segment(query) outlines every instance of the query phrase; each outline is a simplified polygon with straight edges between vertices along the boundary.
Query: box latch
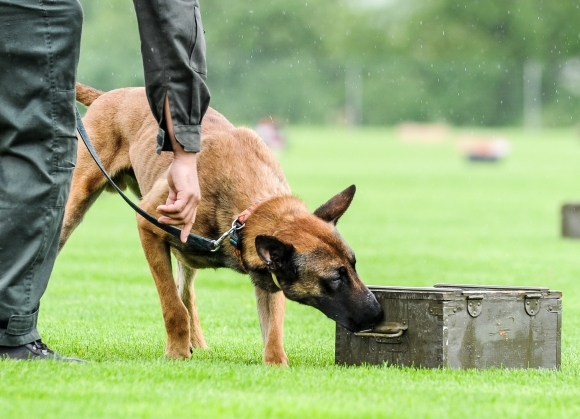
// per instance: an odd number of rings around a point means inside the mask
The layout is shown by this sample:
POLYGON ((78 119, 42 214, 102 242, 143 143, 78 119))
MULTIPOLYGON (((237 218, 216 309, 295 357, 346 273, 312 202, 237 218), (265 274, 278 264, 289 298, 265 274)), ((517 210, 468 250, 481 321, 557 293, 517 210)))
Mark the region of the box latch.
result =
POLYGON ((469 294, 466 296, 467 302, 467 310, 470 316, 475 318, 481 314, 482 310, 482 302, 483 298, 484 298, 482 294, 469 294))
POLYGON ((531 316, 535 316, 539 312, 540 308, 540 299, 542 298, 542 294, 538 293, 530 293, 525 295, 525 300, 524 298, 525 303, 524 305, 526 313, 531 316))

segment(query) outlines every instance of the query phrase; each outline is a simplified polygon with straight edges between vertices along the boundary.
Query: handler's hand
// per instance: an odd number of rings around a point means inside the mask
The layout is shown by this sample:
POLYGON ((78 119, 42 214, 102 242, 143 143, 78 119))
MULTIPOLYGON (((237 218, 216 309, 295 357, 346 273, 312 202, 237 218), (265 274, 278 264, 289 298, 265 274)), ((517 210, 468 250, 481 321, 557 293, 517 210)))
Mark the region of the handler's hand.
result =
POLYGON ((183 225, 180 240, 185 243, 195 221, 196 214, 198 205, 201 200, 201 195, 197 173, 196 154, 194 153, 183 152, 183 156, 176 153, 169 169, 168 175, 169 193, 165 205, 158 205, 157 210, 163 215, 157 220, 162 223, 173 225, 183 225))
POLYGON ((180 239, 184 243, 186 242, 195 220, 197 208, 201 200, 201 194, 197 171, 197 154, 184 151, 181 145, 176 141, 167 98, 166 98, 164 107, 165 119, 167 122, 168 133, 171 140, 174 152, 174 158, 169 168, 167 180, 169 187, 169 193, 165 205, 158 205, 157 210, 163 215, 157 219, 160 223, 172 225, 183 225, 180 239))

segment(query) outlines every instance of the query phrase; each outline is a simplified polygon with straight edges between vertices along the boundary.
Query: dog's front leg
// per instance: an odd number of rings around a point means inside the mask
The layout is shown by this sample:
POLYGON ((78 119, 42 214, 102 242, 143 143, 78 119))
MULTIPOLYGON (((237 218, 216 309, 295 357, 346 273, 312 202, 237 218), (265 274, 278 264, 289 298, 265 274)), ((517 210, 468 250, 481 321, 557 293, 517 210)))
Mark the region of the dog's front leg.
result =
POLYGON ((179 293, 183 302, 189 313, 190 319, 190 334, 191 344, 193 348, 207 349, 207 345, 204 338, 196 305, 196 297, 194 289, 194 280, 197 270, 188 267, 178 260, 177 264, 178 287, 179 293))
POLYGON ((288 365, 288 358, 284 350, 283 345, 284 310, 285 310, 286 298, 282 292, 269 293, 256 286, 255 291, 260 324, 264 343, 264 353, 263 360, 265 364, 276 365, 288 365))
MULTIPOLYGON (((159 296, 167 335, 167 341, 165 355, 171 358, 189 358, 191 355, 191 347, 189 334, 190 330, 188 311, 180 298, 172 273, 169 246, 165 243, 159 237, 140 225, 139 231, 142 244, 159 296)), ((139 222, 148 223, 143 218, 139 222)))

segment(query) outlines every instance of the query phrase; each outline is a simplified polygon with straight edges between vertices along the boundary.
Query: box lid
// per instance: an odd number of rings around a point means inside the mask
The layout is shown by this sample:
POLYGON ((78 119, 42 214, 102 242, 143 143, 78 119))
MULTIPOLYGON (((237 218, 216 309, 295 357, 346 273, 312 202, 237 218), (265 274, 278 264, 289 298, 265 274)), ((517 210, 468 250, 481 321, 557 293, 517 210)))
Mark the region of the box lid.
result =
POLYGON ((392 298, 413 299, 448 300, 462 299, 466 297, 478 295, 492 295, 496 297, 519 295, 525 296, 534 295, 540 298, 561 298, 562 294, 560 291, 555 291, 545 287, 523 286, 474 285, 472 284, 456 284, 438 283, 431 287, 374 286, 373 285, 367 286, 371 291, 386 296, 386 294, 395 294, 392 298))

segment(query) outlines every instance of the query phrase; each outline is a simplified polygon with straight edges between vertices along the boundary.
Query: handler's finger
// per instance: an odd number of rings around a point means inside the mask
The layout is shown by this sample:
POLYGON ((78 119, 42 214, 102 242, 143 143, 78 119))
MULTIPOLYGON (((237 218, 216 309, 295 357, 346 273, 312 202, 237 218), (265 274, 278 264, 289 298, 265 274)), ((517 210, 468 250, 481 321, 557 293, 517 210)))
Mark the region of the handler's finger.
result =
POLYGON ((187 201, 178 199, 175 203, 172 203, 158 206, 157 209, 161 214, 161 215, 169 217, 184 223, 191 221, 191 219, 195 217, 197 207, 197 203, 193 200, 187 201))
POLYGON ((183 220, 177 220, 177 219, 166 216, 162 216, 158 218, 157 221, 163 224, 164 224, 177 226, 185 224, 183 220))
POLYGON ((181 218, 182 221, 186 216, 183 205, 173 204, 166 204, 158 206, 157 209, 162 215, 177 219, 181 218), (183 212, 183 216, 181 215, 183 212))
POLYGON ((181 237, 180 237, 182 242, 185 243, 187 242, 187 239, 192 229, 195 219, 195 213, 191 222, 185 224, 181 232, 181 237))
POLYGON ((195 212, 188 222, 186 222, 165 216, 159 217, 158 221, 163 224, 172 225, 176 226, 183 225, 180 236, 181 242, 186 243, 189 235, 192 229, 195 219, 196 214, 195 212))
POLYGON ((191 211, 182 212, 172 211, 161 211, 158 207, 158 211, 162 214, 159 218, 158 216, 158 221, 165 224, 176 225, 182 225, 191 223, 192 225, 195 220, 196 211, 191 212, 191 211))
POLYGON ((157 209, 161 214, 179 221, 183 223, 189 220, 193 215, 194 209, 197 206, 192 196, 188 199, 180 197, 179 194, 171 194, 171 192, 166 201, 166 203, 158 206, 157 209))
POLYGON ((158 211, 163 215, 170 216, 175 213, 180 211, 176 211, 175 203, 178 199, 178 194, 171 187, 170 189, 165 204, 161 204, 157 207, 157 211, 158 211))

